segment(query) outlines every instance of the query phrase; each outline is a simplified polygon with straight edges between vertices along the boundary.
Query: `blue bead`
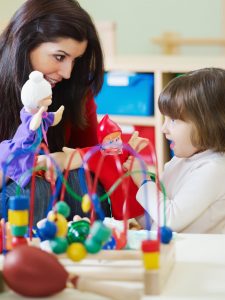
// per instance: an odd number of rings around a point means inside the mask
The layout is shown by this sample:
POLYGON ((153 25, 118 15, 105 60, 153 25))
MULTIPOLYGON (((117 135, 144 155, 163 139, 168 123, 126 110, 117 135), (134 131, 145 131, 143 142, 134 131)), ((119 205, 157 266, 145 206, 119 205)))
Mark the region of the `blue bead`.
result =
POLYGON ((13 196, 9 197, 9 209, 14 210, 28 210, 29 208, 29 198, 28 196, 24 196, 20 195, 22 196, 13 196))
POLYGON ((161 238, 161 243, 166 244, 168 244, 171 240, 173 235, 172 231, 169 227, 165 226, 164 226, 160 228, 161 238))
POLYGON ((41 225, 37 227, 37 233, 41 240, 42 241, 49 239, 53 239, 55 236, 57 231, 57 227, 55 223, 50 221, 46 219, 46 220, 42 221, 44 222, 40 224, 41 225))
POLYGON ((102 249, 107 250, 111 250, 116 248, 116 242, 114 237, 112 235, 111 237, 108 242, 107 242, 103 245, 102 249))

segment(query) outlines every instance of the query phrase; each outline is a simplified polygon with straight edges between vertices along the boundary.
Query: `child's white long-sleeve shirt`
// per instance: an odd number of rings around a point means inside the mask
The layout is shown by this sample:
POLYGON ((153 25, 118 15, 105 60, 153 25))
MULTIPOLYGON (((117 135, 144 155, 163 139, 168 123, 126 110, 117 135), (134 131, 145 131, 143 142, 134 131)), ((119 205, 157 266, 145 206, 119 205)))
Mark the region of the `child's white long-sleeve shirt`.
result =
MULTIPOLYGON (((166 211, 167 225, 177 232, 196 233, 225 233, 225 155, 208 150, 203 152, 196 154, 189 158, 180 158, 174 157, 165 165, 165 169, 161 180, 165 187, 167 196, 166 203, 166 211)), ((158 204, 156 186, 155 182, 149 181, 140 187, 137 194, 137 199, 142 206, 148 211, 154 223, 158 223, 158 204), (148 200, 146 202, 146 192, 148 200)), ((163 196, 160 192, 160 223, 163 224, 163 196)))

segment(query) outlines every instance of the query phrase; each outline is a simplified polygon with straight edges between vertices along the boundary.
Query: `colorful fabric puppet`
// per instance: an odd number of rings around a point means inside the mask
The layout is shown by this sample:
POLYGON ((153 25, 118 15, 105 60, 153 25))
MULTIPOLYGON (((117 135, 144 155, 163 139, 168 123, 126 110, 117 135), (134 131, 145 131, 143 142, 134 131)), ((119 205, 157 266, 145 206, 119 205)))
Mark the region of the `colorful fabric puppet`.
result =
POLYGON ((21 187, 25 187, 31 178, 31 173, 27 172, 33 166, 35 154, 35 151, 40 144, 43 137, 47 144, 46 133, 49 127, 58 124, 61 119, 64 108, 62 105, 57 112, 47 112, 47 108, 52 102, 51 98, 52 94, 51 86, 47 80, 45 80, 42 73, 38 71, 34 71, 29 74, 29 79, 23 86, 21 92, 21 99, 24 106, 20 112, 21 123, 12 139, 4 141, 0 143, 0 151, 1 155, 0 160, 1 169, 10 156, 17 152, 18 154, 15 158, 11 160, 6 169, 6 176, 18 183, 21 187))

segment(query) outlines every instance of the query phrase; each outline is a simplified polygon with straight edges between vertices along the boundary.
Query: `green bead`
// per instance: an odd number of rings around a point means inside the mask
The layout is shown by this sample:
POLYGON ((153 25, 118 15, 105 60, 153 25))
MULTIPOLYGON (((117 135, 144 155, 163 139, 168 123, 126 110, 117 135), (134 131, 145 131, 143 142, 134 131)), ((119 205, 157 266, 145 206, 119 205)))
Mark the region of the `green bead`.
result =
POLYGON ((89 233, 90 229, 90 223, 84 220, 79 220, 81 221, 77 221, 70 223, 68 230, 67 237, 69 244, 73 243, 74 242, 84 243, 89 233))
POLYGON ((29 226, 19 226, 11 225, 10 228, 13 236, 15 236, 20 237, 18 236, 23 236, 27 233, 28 227, 29 226))
POLYGON ((102 247, 101 243, 99 243, 93 239, 92 238, 88 238, 84 243, 84 245, 88 253, 94 254, 99 252, 100 251, 102 247))
POLYGON ((62 215, 66 218, 70 215, 71 210, 67 203, 64 202, 64 201, 60 201, 56 203, 56 211, 62 215))
POLYGON ((101 221, 95 221, 91 228, 91 235, 93 238, 95 240, 102 244, 108 240, 111 235, 112 231, 109 227, 105 226, 101 221))
POLYGON ((63 237, 55 237, 54 239, 50 240, 49 239, 50 246, 53 252, 57 254, 61 254, 65 252, 66 252, 68 245, 67 239, 63 237))

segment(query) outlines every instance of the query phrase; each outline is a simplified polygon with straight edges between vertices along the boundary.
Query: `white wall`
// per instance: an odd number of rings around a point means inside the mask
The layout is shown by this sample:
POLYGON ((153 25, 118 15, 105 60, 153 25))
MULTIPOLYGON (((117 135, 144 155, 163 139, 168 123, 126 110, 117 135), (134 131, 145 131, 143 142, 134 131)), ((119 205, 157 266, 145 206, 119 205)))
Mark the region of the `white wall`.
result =
POLYGON ((16 10, 21 4, 25 2, 25 0, 0 0, 0 22, 4 22, 9 19, 16 10))

